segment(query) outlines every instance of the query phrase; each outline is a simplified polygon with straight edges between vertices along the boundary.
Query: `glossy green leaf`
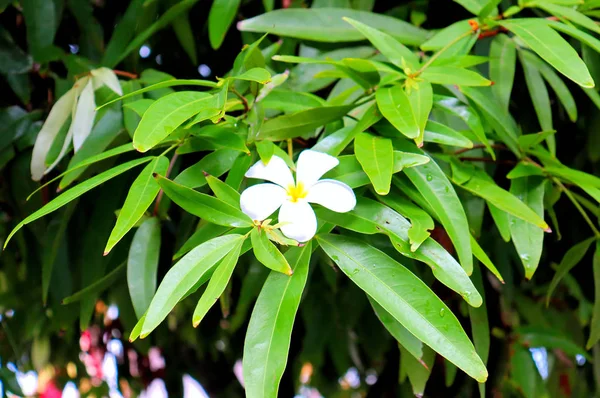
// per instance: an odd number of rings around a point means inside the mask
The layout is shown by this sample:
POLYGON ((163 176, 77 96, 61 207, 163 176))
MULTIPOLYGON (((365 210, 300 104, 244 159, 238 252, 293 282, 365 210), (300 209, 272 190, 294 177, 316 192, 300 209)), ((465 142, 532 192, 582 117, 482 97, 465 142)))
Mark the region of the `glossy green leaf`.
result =
POLYGON ((486 203, 490 211, 490 213, 494 221, 502 238, 505 242, 509 242, 511 237, 510 230, 510 216, 505 212, 501 210, 492 204, 486 201, 486 203))
POLYGON ((240 227, 249 227, 253 226, 252 220, 237 208, 215 197, 201 193, 159 175, 156 175, 157 182, 163 190, 166 195, 175 203, 188 212, 212 223, 225 226, 240 227))
POLYGON ((54 1, 40 0, 24 0, 21 4, 26 26, 28 47, 29 51, 34 57, 36 61, 42 63, 51 60, 53 51, 52 47, 60 19, 58 4, 54 1))
MULTIPOLYGON (((469 315, 472 333, 472 337, 476 351, 485 365, 487 365, 490 348, 490 330, 488 318, 487 306, 485 298, 485 294, 482 275, 479 265, 475 264, 472 276, 472 279, 475 286, 484 298, 483 304, 479 307, 469 307, 469 315)), ((485 398, 485 384, 481 383, 479 386, 480 398, 485 398)))
POLYGON ((288 115, 280 116, 266 121, 263 125, 258 135, 258 139, 264 139, 274 141, 278 141, 301 136, 305 134, 313 133, 318 128, 329 123, 340 119, 350 111, 354 107, 350 106, 325 106, 323 107, 315 108, 302 111, 288 115))
POLYGON ((268 268, 287 275, 292 275, 292 269, 284 256, 274 244, 269 239, 265 232, 257 228, 252 230, 250 235, 254 254, 259 262, 260 262, 268 268))
POLYGON ((156 158, 145 167, 134 181, 131 186, 122 208, 117 218, 116 224, 111 233, 104 251, 104 255, 107 255, 112 249, 141 218, 154 200, 160 189, 154 177, 154 174, 165 175, 169 165, 169 161, 164 155, 156 158))
POLYGON ((508 112, 511 93, 513 86, 516 64, 516 44, 512 39, 505 35, 497 35, 492 41, 490 48, 490 53, 489 72, 490 78, 494 83, 492 89, 498 101, 502 106, 505 112, 508 112))
POLYGON ((521 19, 502 20, 498 23, 516 35, 543 59, 567 77, 583 87, 594 87, 594 83, 585 64, 574 49, 557 33, 544 21, 538 19, 525 18, 521 19))
POLYGON ((335 235, 318 235, 317 240, 327 254, 349 278, 368 294, 416 337, 455 364, 469 375, 483 383, 487 378, 487 371, 457 319, 447 306, 420 280, 404 267, 382 252, 357 239, 335 235))
POLYGON ((160 324, 175 306, 202 277, 213 269, 216 264, 244 239, 241 235, 232 234, 212 239, 198 246, 186 255, 169 270, 161 282, 155 295, 151 302, 143 322, 143 326, 140 334, 142 338, 146 336, 160 324))
POLYGON ((161 241, 161 224, 159 219, 152 217, 143 222, 136 232, 131 243, 129 250, 127 262, 127 281, 129 293, 137 318, 140 320, 148 308, 156 290, 157 280, 157 272, 159 260, 161 241))
POLYGON ((516 141, 519 134, 518 128, 513 118, 507 112, 503 110, 501 105, 496 101, 490 89, 475 89, 468 87, 462 87, 461 90, 480 110, 493 127, 499 137, 515 154, 519 154, 519 150, 516 141))
POLYGON ((463 20, 454 23, 440 30, 420 46, 421 49, 425 51, 434 51, 439 50, 450 45, 454 42, 470 32, 473 32, 468 20, 463 20))
POLYGON ((431 83, 448 85, 469 86, 491 86, 493 82, 485 78, 479 74, 471 70, 452 66, 430 66, 422 72, 420 76, 425 80, 431 83))
POLYGON ((420 131, 418 122, 409 97, 400 85, 387 88, 379 88, 376 92, 376 99, 378 107, 383 116, 400 132, 408 138, 415 139, 419 136, 420 131))
MULTIPOLYGON (((527 279, 531 279, 538 266, 541 257, 543 245, 544 235, 543 231, 533 225, 515 217, 511 217, 509 225, 513 242, 525 269, 525 275, 527 279)), ((535 211, 539 217, 543 217, 544 209, 543 203, 545 188, 545 180, 539 177, 524 177, 511 180, 510 192, 529 207, 535 211)))
POLYGON ((294 274, 290 276, 275 271, 271 271, 261 290, 251 315, 244 343, 243 364, 243 371, 246 395, 250 398, 277 397, 281 378, 286 367, 293 325, 296 314, 308 276, 309 265, 311 253, 311 246, 310 241, 306 246, 290 249, 286 254, 286 259, 291 265, 294 274))
POLYGON ((409 49, 392 36, 358 21, 348 18, 344 18, 345 21, 349 23, 360 32, 391 62, 398 67, 403 69, 407 67, 416 70, 420 64, 417 56, 409 49))
POLYGON ((561 349, 565 354, 573 356, 580 355, 591 361, 590 355, 581 347, 570 339, 554 329, 548 329, 535 326, 521 326, 516 331, 518 338, 524 345, 534 347, 546 347, 550 349, 561 349))
POLYGON ((372 307, 375 313, 388 332, 397 340, 399 344, 419 362, 422 366, 427 367, 422 358, 423 356, 423 351, 424 347, 422 342, 413 335, 399 322, 388 312, 371 297, 367 296, 372 307))
POLYGON ((178 127, 184 122, 207 107, 207 105, 212 103, 212 97, 206 93, 198 92, 177 92, 161 98, 153 103, 144 114, 134 134, 133 144, 136 149, 141 152, 145 152, 152 148, 173 132, 178 127))
POLYGON ((408 236, 410 243, 410 248, 414 253, 420 246, 430 235, 430 230, 433 230, 434 226, 433 220, 427 213, 412 202, 406 199, 397 192, 395 195, 384 198, 379 198, 387 205, 409 219, 412 225, 408 231, 408 236))
POLYGON ((429 119, 425 127, 424 140, 426 142, 431 142, 444 145, 455 146, 465 148, 472 148, 473 144, 470 140, 460 133, 447 126, 429 119))
POLYGON ((288 8, 276 10, 238 23, 238 30, 245 31, 267 33, 288 37, 323 42, 352 42, 364 40, 363 35, 341 18, 346 17, 378 29, 394 37, 404 44, 411 45, 419 45, 428 37, 427 32, 404 21, 384 15, 355 10, 338 8, 320 8, 316 9, 298 8, 288 8))
POLYGON ((146 157, 144 158, 136 159, 119 165, 95 176, 87 180, 68 190, 48 203, 40 209, 24 219, 13 229, 4 242, 4 249, 14 234, 24 226, 60 208, 88 191, 117 176, 137 166, 155 159, 155 157, 146 157))
POLYGON ((239 208, 240 200, 240 194, 234 189, 228 185, 224 182, 213 176, 207 174, 206 179, 209 186, 212 191, 217 198, 229 204, 234 207, 239 208))
POLYGON ((578 243, 572 247, 565 253, 548 288, 546 296, 546 305, 548 305, 554 291, 560 282, 570 271, 574 267, 582 260, 591 245, 596 239, 592 237, 578 243))
POLYGON ((310 109, 325 105, 325 102, 319 97, 311 93, 287 91, 277 89, 270 92, 260 103, 267 109, 274 109, 286 113, 292 113, 310 109))
POLYGON ((257 67, 247 70, 240 75, 232 76, 231 79, 252 81, 264 84, 270 81, 271 75, 267 69, 257 67))
POLYGON ((122 277, 122 273, 126 272, 126 262, 119 265, 113 270, 101 278, 97 280, 93 283, 87 286, 81 290, 67 297, 62 300, 61 304, 66 305, 83 300, 91 294, 102 292, 114 284, 118 280, 122 277))
POLYGON ((600 52, 600 40, 589 34, 575 27, 558 21, 546 20, 546 23, 552 28, 568 35, 580 41, 593 49, 597 52, 600 52))
POLYGON ((209 310, 224 292, 236 266, 245 239, 239 241, 221 261, 217 266, 208 284, 206 289, 199 300, 193 314, 193 324, 196 328, 209 310))
POLYGON ((128 103, 123 105, 124 108, 130 109, 135 112, 138 116, 143 117, 144 114, 148 109, 155 101, 155 100, 147 98, 143 98, 132 102, 128 102, 128 103))
POLYGON ((208 27, 209 39, 212 49, 218 49, 222 44, 226 34, 234 20, 241 2, 241 0, 217 0, 212 3, 208 18, 208 27))
POLYGON ((586 349, 589 349, 597 343, 600 338, 600 242, 597 241, 595 247, 593 261, 594 291, 594 304, 592 316, 590 323, 590 330, 588 339, 586 345, 586 349))
POLYGON ((577 109, 575 101, 567 86, 559 76, 554 71, 549 65, 533 54, 529 52, 522 52, 521 55, 525 60, 536 67, 543 77, 553 90, 567 112, 570 120, 574 122, 577 118, 577 109))
POLYGON ((369 178, 376 192, 381 195, 387 195, 390 189, 394 163, 394 156, 392 143, 390 139, 379 137, 366 133, 361 133, 356 136, 354 143, 355 154, 358 161, 369 178))
MULTIPOLYGON (((404 172, 408 177, 435 212, 447 232, 455 247, 462 266, 469 275, 472 271, 472 254, 470 244, 470 236, 468 222, 462 205, 451 184, 437 164, 433 160, 428 163, 419 167, 405 169, 404 172)), ((398 142, 398 148, 407 152, 422 154, 420 150, 405 142, 398 142)))
POLYGON ((596 33, 600 33, 600 28, 596 22, 590 18, 583 14, 579 12, 575 9, 550 2, 538 1, 534 1, 534 6, 541 8, 547 12, 558 17, 562 17, 572 22, 596 33))
MULTIPOLYGON (((174 180, 176 182, 189 188, 198 188, 207 184, 204 173, 219 177, 232 168, 237 159, 252 159, 251 156, 240 155, 240 151, 228 149, 219 149, 205 156, 195 164, 182 171, 174 180)), ((243 171, 245 173, 247 169, 243 171)))
POLYGON ((552 111, 548 91, 541 74, 534 64, 530 63, 527 58, 521 56, 520 60, 523 67, 526 83, 541 129, 545 131, 553 130, 552 111))
POLYGON ((431 84, 425 80, 412 85, 410 91, 407 91, 408 98, 414 115, 414 117, 419 129, 419 134, 415 141, 418 146, 422 146, 426 126, 433 103, 433 93, 431 84))
MULTIPOLYGON (((389 236, 395 249, 404 256, 420 261, 430 266, 434 276, 442 283, 462 296, 466 302, 473 306, 479 306, 481 302, 481 297, 464 271, 452 256, 432 238, 428 238, 413 252, 408 234, 412 225, 402 216, 383 204, 364 198, 360 198, 356 207, 352 212, 340 214, 322 208, 316 211, 319 219, 335 224, 347 229, 364 234, 371 234, 382 233, 389 236)), ((388 196, 383 199, 395 206, 394 202, 388 196)))
POLYGON ((274 153, 274 149, 275 145, 273 142, 269 141, 257 141, 255 144, 258 153, 261 160, 264 164, 268 163, 272 157, 274 153))
POLYGON ((427 346, 423 346, 423 357, 420 362, 416 361, 412 355, 406 355, 407 351, 400 345, 400 374, 406 374, 412 387, 412 391, 415 397, 423 396, 427 381, 429 380, 436 356, 434 351, 427 346), (425 364, 425 366, 419 366, 419 364, 425 364))
POLYGON ((536 398, 543 394, 541 386, 543 382, 533 359, 530 351, 518 344, 512 346, 513 354, 510 361, 511 367, 511 379, 518 387, 523 397, 528 398, 536 398))

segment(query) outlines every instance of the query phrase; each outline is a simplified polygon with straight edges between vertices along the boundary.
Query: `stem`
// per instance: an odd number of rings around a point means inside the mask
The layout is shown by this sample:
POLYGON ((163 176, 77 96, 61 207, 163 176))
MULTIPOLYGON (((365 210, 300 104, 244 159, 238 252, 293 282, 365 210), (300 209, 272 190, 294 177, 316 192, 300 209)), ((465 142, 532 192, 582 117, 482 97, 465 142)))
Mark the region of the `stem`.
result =
POLYGON ((138 77, 138 75, 137 74, 125 71, 117 70, 113 70, 113 72, 117 75, 130 78, 133 79, 137 79, 138 77))
POLYGON ((593 232, 596 238, 600 238, 600 233, 578 201, 569 190, 565 187, 561 181, 554 177, 552 177, 553 182, 564 192, 571 201, 582 216, 593 232))
MULTIPOLYGON (((488 147, 484 144, 475 144, 473 147, 469 148, 465 148, 455 151, 454 154, 457 155, 473 150, 478 149, 482 149, 488 147)), ((495 149, 503 150, 507 150, 508 149, 505 145, 497 144, 492 144, 491 147, 495 149)))
POLYGON ((12 349, 15 356, 15 360, 18 360, 20 357, 18 350, 18 348, 14 340, 11 332, 5 320, 4 319, 0 322, 2 325, 10 345, 12 349))
POLYGON ((287 141, 287 147, 288 155, 293 162, 293 142, 291 138, 288 138, 287 141))
POLYGON ((514 165, 518 162, 511 160, 495 160, 490 158, 476 157, 460 157, 459 160, 464 161, 485 162, 485 163, 506 164, 514 165))
MULTIPOLYGON (((164 194, 164 192, 161 188, 156 199, 154 208, 153 212, 153 216, 155 216, 158 214, 160 203, 164 194)), ((169 177, 170 174, 179 155, 178 153, 175 153, 170 161, 165 177, 169 177)), ((170 147, 169 150, 171 149, 170 147)))
POLYGON ((472 30, 464 33, 448 43, 429 58, 427 62, 413 75, 418 76, 428 67, 443 53, 459 41, 475 32, 472 30))
POLYGON ((231 87, 231 92, 232 92, 241 100, 244 107, 244 113, 248 113, 249 111, 249 105, 247 99, 233 87, 231 87))

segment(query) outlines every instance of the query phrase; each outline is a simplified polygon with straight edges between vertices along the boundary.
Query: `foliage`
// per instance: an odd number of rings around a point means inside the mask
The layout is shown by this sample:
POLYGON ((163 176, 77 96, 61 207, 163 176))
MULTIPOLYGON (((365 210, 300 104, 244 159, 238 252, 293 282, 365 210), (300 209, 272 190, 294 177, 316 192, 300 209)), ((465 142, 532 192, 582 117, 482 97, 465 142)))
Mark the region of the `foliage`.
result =
MULTIPOLYGON (((86 337, 99 325, 127 336, 126 350, 144 356, 151 345, 162 347, 168 366, 167 385, 177 391, 175 378, 190 372, 215 396, 244 395, 231 370, 240 359, 246 397, 289 396, 316 388, 324 396, 374 395, 487 396, 495 392, 510 396, 590 396, 597 394, 600 328, 599 163, 600 54, 600 2, 592 0, 456 0, 452 2, 413 1, 391 8, 387 2, 370 0, 257 1, 213 0, 205 27, 197 22, 208 6, 195 0, 133 0, 121 8, 83 0, 0 0, 0 70, 3 80, 0 147, 3 252, 0 271, 0 377, 6 390, 20 394, 10 362, 19 372, 52 368, 61 389, 70 362, 78 362, 77 326, 86 337), (253 220, 245 198, 259 191, 255 178, 274 181, 257 202, 267 214, 253 220), (318 232, 300 235, 294 222, 305 223, 318 232), (210 66, 197 63, 208 57, 224 59, 210 66), (312 189, 325 181, 330 191, 312 189), (119 320, 106 310, 119 307, 119 320), (347 195, 352 187, 357 205, 347 195)), ((132 356, 127 355, 130 372, 121 375, 127 388, 140 392, 157 374, 131 372, 132 356)), ((94 392, 84 381, 84 366, 79 364, 79 389, 94 392)))

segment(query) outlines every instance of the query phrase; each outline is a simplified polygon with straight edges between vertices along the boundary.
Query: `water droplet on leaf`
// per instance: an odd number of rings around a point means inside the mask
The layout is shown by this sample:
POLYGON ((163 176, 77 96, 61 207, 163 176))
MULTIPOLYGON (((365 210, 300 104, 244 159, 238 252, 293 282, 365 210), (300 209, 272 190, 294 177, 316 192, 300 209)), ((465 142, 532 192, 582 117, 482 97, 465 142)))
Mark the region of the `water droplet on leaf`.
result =
POLYGON ((439 313, 440 317, 444 317, 445 313, 445 309, 443 308, 442 308, 439 313))
POLYGON ((432 181, 433 177, 431 174, 427 174, 426 177, 427 181, 432 181))

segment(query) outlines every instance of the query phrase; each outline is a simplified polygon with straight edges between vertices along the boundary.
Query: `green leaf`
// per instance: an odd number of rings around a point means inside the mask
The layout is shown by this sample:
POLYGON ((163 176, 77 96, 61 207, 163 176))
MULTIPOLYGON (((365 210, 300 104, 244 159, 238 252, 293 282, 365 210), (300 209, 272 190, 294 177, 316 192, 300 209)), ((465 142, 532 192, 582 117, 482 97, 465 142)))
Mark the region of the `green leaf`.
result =
POLYGON ((208 184, 210 188, 213 192, 216 197, 234 207, 239 208, 240 202, 240 196, 239 192, 234 189, 230 186, 224 182, 213 176, 207 174, 206 179, 208 184))
POLYGON ((429 230, 434 230, 434 223, 432 218, 426 212, 409 200, 398 194, 384 198, 380 198, 384 203, 401 214, 405 216, 410 220, 412 225, 408 231, 408 238, 410 242, 410 250, 415 252, 420 246, 430 235, 429 230))
POLYGON ((343 16, 370 26, 375 26, 380 30, 392 36, 405 45, 419 45, 428 37, 427 32, 404 21, 384 15, 355 10, 338 8, 320 8, 316 9, 296 8, 287 8, 266 13, 243 21, 238 24, 238 29, 244 31, 268 33, 280 36, 323 42, 352 42, 364 40, 363 35, 342 19, 343 16))
POLYGON ((342 18, 359 31, 393 64, 402 69, 408 67, 416 70, 420 64, 418 57, 409 49, 392 36, 379 30, 362 23, 349 18, 342 18))
POLYGON ((255 144, 258 153, 261 160, 264 164, 267 164, 273 156, 275 148, 274 149, 275 145, 273 142, 269 141, 256 141, 255 144))
POLYGON ((148 309, 153 296, 156 290, 157 280, 157 271, 159 260, 161 241, 161 224, 159 218, 153 217, 143 222, 135 233, 129 249, 127 264, 127 281, 129 293, 137 318, 140 319, 148 309))
MULTIPOLYGON (((557 132, 554 130, 549 130, 547 131, 543 131, 539 133, 522 135, 518 139, 519 146, 525 151, 533 148, 546 139, 546 140, 557 132)), ((536 167, 541 170, 538 166, 532 166, 536 167)))
POLYGON ((326 106, 310 109, 287 115, 277 117, 267 120, 263 125, 258 135, 259 140, 281 141, 289 138, 293 138, 312 133, 319 127, 340 119, 350 111, 354 107, 350 105, 348 106, 326 106))
POLYGON ((475 195, 483 198, 502 210, 518 218, 534 225, 546 231, 550 232, 549 227, 542 217, 512 194, 498 186, 485 171, 471 165, 467 165, 457 162, 452 162, 453 173, 452 180, 456 184, 475 195), (462 181, 458 176, 459 174, 469 176, 468 181, 462 181))
MULTIPOLYGON (((544 235, 543 231, 529 223, 514 217, 511 217, 509 225, 513 242, 525 269, 525 275, 527 279, 531 279, 538 266, 541 257, 543 245, 544 235)), ((543 217, 544 209, 544 205, 545 179, 538 177, 524 177, 511 180, 510 192, 536 212, 538 216, 543 217)))
POLYGON ((26 26, 28 47, 29 51, 33 56, 37 62, 43 63, 51 60, 53 51, 52 49, 54 40, 58 27, 58 22, 61 20, 56 2, 47 0, 23 0, 21 4, 26 26))
POLYGON ((123 105, 124 108, 127 108, 133 110, 138 116, 143 117, 144 114, 148 109, 155 101, 155 100, 147 98, 143 98, 123 105))
POLYGON ((504 283, 504 279, 495 266, 491 260, 483 250, 475 238, 471 235, 471 247, 475 258, 479 260, 493 275, 495 275, 500 282, 504 283))
POLYGON ((548 91, 541 74, 534 64, 530 63, 527 58, 520 56, 520 60, 523 68, 526 83, 541 129, 545 131, 553 130, 552 111, 548 91))
POLYGON ((151 302, 145 317, 140 335, 144 337, 154 330, 165 318, 175 306, 196 284, 204 275, 213 270, 214 266, 245 238, 240 235, 233 234, 215 238, 200 245, 191 251, 178 262, 167 272, 151 302))
POLYGON ((306 92, 298 92, 279 90, 277 89, 272 91, 263 99, 259 102, 267 109, 272 109, 286 113, 292 113, 319 107, 325 105, 325 102, 319 97, 313 94, 306 92))
MULTIPOLYGON (((442 283, 462 296, 469 305, 477 306, 481 304, 482 299, 465 272, 452 256, 432 238, 428 238, 413 252, 408 234, 412 225, 402 216, 383 204, 364 198, 360 198, 356 207, 352 212, 340 214, 321 208, 316 211, 318 218, 350 230, 364 234, 371 234, 382 233, 389 236, 395 249, 404 256, 420 261, 430 266, 434 276, 442 283)), ((391 195, 381 198, 391 205, 395 205, 391 195)))
POLYGON ((424 140, 426 142, 431 142, 443 145, 455 146, 465 148, 472 148, 473 144, 470 140, 460 133, 447 126, 429 119, 425 127, 424 140))
POLYGON ((494 83, 492 90, 496 96, 497 100, 501 104, 504 111, 508 113, 511 93, 513 86, 516 64, 516 45, 514 41, 506 35, 499 34, 495 36, 491 43, 490 52, 489 72, 490 78, 494 83))
POLYGON ((313 146, 312 150, 327 153, 333 156, 337 156, 347 147, 357 134, 361 133, 380 120, 382 116, 378 111, 377 106, 374 104, 369 108, 355 125, 345 127, 325 137, 313 146))
POLYGON ((88 191, 121 174, 137 166, 155 159, 155 157, 145 157, 140 159, 136 159, 122 164, 97 175, 87 180, 68 190, 51 201, 19 223, 11 232, 6 239, 4 243, 4 249, 14 234, 24 226, 60 208, 88 191))
POLYGON ((270 269, 288 275, 292 275, 292 269, 284 256, 269 239, 266 233, 258 228, 254 228, 250 235, 254 254, 258 261, 270 269))
MULTIPOLYGON (((483 363, 487 365, 490 347, 490 332, 486 300, 483 303, 480 307, 469 307, 469 315, 472 333, 472 337, 475 348, 483 363)), ((485 294, 482 276, 479 266, 475 263, 472 278, 473 282, 478 291, 480 291, 485 299, 485 294)), ((480 398, 485 398, 485 384, 479 384, 480 398)))
POLYGON ((541 8, 549 13, 558 17, 562 17, 570 21, 587 29, 595 32, 600 34, 600 28, 595 21, 583 14, 574 9, 549 2, 538 1, 534 1, 534 6, 541 8))
POLYGON ((418 278, 400 264, 382 252, 357 239, 328 234, 330 235, 317 235, 317 240, 327 254, 349 278, 368 294, 416 337, 480 382, 487 380, 487 371, 457 319, 447 306, 418 278))
POLYGON ((594 304, 592 316, 590 323, 590 331, 586 346, 588 350, 596 344, 600 338, 600 242, 596 241, 595 250, 593 260, 594 289, 594 304))
POLYGON ((409 352, 400 345, 400 375, 405 374, 407 375, 411 385, 413 394, 417 397, 423 396, 426 384, 431 374, 431 371, 435 362, 435 352, 425 345, 423 348, 423 357, 420 362, 415 361, 413 356, 405 355, 409 352), (425 366, 419 366, 419 364, 425 364, 425 366))
POLYGON ((574 49, 557 33, 544 21, 539 19, 524 18, 499 21, 500 26, 501 25, 516 35, 535 52, 543 59, 571 80, 583 87, 594 87, 594 83, 585 64, 574 49))
POLYGON ((289 276, 273 271, 268 276, 259 295, 251 315, 244 343, 243 364, 243 371, 246 394, 248 398, 274 397, 278 396, 279 383, 286 367, 293 325, 296 314, 308 276, 310 258, 311 254, 311 242, 303 247, 292 248, 286 252, 286 260, 292 265, 293 275, 289 276))
POLYGON ((575 122, 577 118, 577 109, 575 101, 567 86, 563 81, 554 71, 550 66, 532 53, 523 51, 521 54, 522 58, 537 68, 543 77, 553 90, 565 108, 571 121, 575 122))
POLYGON ((112 68, 118 64, 122 53, 135 33, 138 19, 141 13, 145 0, 132 0, 127 8, 126 12, 117 24, 106 47, 102 60, 102 65, 112 68))
POLYGON ((218 86, 216 83, 210 81, 193 79, 173 79, 171 80, 161 81, 147 86, 143 88, 127 93, 120 97, 111 100, 105 103, 98 107, 99 110, 104 107, 119 101, 133 97, 144 93, 169 87, 182 85, 191 86, 198 86, 214 88, 218 86))
POLYGON ((201 218, 212 223, 225 226, 240 227, 249 227, 253 226, 252 220, 237 208, 215 197, 198 192, 183 185, 181 185, 162 176, 156 174, 157 182, 167 196, 186 211, 201 218))
POLYGON ((411 91, 407 91, 408 98, 414 115, 414 117, 419 129, 419 134, 415 141, 418 146, 422 146, 426 124, 433 105, 433 96, 432 87, 430 83, 426 81, 422 81, 412 85, 411 91))
POLYGON ((491 203, 487 202, 486 203, 489 209, 491 215, 495 223, 502 238, 505 242, 509 242, 511 237, 510 230, 510 216, 505 212, 499 209, 491 203))
MULTIPOLYGON (((203 157, 200 161, 181 172, 174 180, 176 182, 189 188, 198 188, 207 184, 204 173, 219 177, 232 168, 237 159, 251 159, 251 156, 240 156, 240 152, 236 150, 232 150, 223 148, 215 151, 203 157)), ((242 172, 247 172, 247 169, 242 172)))
POLYGON ((125 235, 140 220, 159 192, 160 188, 153 176, 156 174, 165 175, 169 165, 169 160, 164 156, 160 156, 148 164, 134 181, 131 186, 122 208, 117 218, 116 224, 112 230, 104 251, 104 255, 107 255, 112 249, 125 235))
MULTIPOLYGON (((472 254, 470 244, 470 235, 468 223, 465 212, 459 199, 451 184, 446 177, 433 158, 430 162, 419 167, 405 169, 404 172, 422 195, 424 199, 431 207, 446 230, 455 247, 462 266, 469 275, 472 271, 472 254)), ((407 143, 398 141, 397 144, 400 149, 411 153, 424 154, 423 152, 407 143)))
POLYGON ((209 94, 201 92, 177 92, 161 98, 153 103, 144 114, 134 134, 133 144, 136 149, 141 152, 145 152, 151 149, 169 135, 184 122, 210 105, 214 100, 209 94))
POLYGON ((257 67, 248 70, 239 75, 230 77, 232 79, 252 81, 264 84, 270 81, 271 75, 267 69, 257 67))
POLYGON ((224 39, 226 34, 234 20, 241 2, 241 0, 215 0, 211 6, 208 18, 208 25, 209 39, 212 49, 219 49, 224 39))
POLYGON ((422 72, 420 76, 430 83, 447 85, 470 86, 490 86, 493 82, 480 75, 480 74, 467 69, 451 66, 430 66, 422 72))
POLYGON ((519 149, 516 141, 519 134, 518 128, 514 120, 508 112, 504 111, 499 103, 495 99, 490 89, 475 89, 468 87, 462 87, 461 90, 481 111, 485 117, 491 124, 499 138, 517 155, 519 155, 519 149))
POLYGON ((120 278, 122 273, 126 271, 126 262, 123 262, 112 271, 101 278, 97 280, 93 283, 87 286, 83 289, 67 297, 62 300, 61 304, 66 305, 79 301, 86 298, 91 294, 102 292, 114 284, 120 278))
POLYGON ((570 25, 557 21, 547 20, 546 23, 552 28, 561 32, 565 33, 570 36, 580 41, 588 46, 592 48, 597 52, 600 52, 600 41, 593 36, 585 32, 570 25))
POLYGON ((420 131, 419 126, 408 95, 400 85, 395 85, 397 86, 380 88, 376 92, 376 99, 378 108, 384 117, 399 131, 408 138, 415 139, 419 136, 420 131))
POLYGON ((375 313, 388 332, 397 340, 400 345, 418 361, 424 367, 428 367, 423 360, 423 350, 424 348, 423 343, 412 334, 388 312, 382 307, 371 297, 367 296, 372 307, 375 313))
POLYGON ((354 143, 355 154, 358 161, 369 178, 376 192, 381 195, 387 195, 390 189, 394 163, 393 145, 390 139, 379 137, 366 133, 359 133, 356 137, 354 143))
POLYGON ((519 344, 511 345, 513 352, 513 354, 510 360, 511 375, 511 379, 517 386, 525 398, 536 398, 543 395, 542 380, 529 350, 523 347, 519 344))
POLYGON ((569 249, 564 255, 548 288, 546 296, 546 306, 548 306, 553 293, 560 282, 570 271, 574 267, 582 260, 591 245, 596 239, 592 237, 578 243, 569 249))
POLYGON ((245 239, 241 239, 231 250, 221 261, 216 268, 208 284, 206 289, 199 300, 193 314, 193 326, 197 327, 209 310, 224 292, 231 277, 238 260, 245 239))

